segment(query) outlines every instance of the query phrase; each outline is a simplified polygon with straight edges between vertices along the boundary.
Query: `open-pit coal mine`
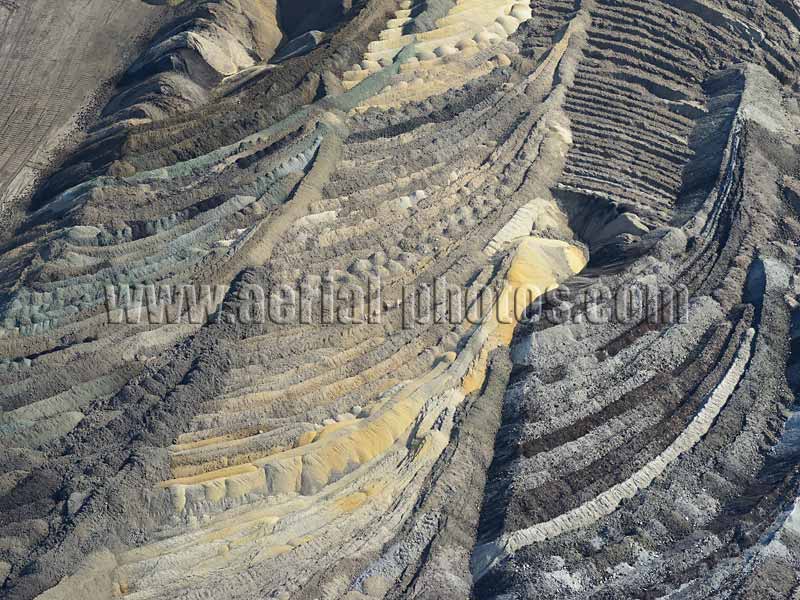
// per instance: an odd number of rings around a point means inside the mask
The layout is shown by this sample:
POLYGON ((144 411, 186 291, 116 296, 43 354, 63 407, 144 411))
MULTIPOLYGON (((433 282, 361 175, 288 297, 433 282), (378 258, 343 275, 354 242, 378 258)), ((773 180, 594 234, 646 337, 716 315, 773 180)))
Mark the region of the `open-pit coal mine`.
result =
POLYGON ((463 600, 800 599, 800 2, 789 0, 0 0, 0 597, 4 600, 463 600))

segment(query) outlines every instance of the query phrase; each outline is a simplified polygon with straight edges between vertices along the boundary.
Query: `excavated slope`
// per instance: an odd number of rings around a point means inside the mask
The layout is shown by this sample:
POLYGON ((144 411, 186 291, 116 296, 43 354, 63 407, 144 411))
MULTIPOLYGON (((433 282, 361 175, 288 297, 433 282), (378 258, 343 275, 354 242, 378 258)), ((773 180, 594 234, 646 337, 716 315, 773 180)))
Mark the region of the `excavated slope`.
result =
POLYGON ((44 3, 0 0, 0 95, 0 192, 6 217, 0 242, 0 594, 9 599, 275 599, 790 598, 800 595, 800 446, 797 433, 800 353, 800 9, 790 0, 373 0, 288 3, 281 0, 211 0, 44 3), (101 100, 63 153, 55 153, 88 97, 101 100), (619 307, 638 289, 658 292, 631 313, 619 307), (294 313, 266 301, 299 290, 294 313), (451 303, 431 291, 442 283, 465 302, 451 303), (433 315, 417 313, 426 289, 433 295, 433 315))

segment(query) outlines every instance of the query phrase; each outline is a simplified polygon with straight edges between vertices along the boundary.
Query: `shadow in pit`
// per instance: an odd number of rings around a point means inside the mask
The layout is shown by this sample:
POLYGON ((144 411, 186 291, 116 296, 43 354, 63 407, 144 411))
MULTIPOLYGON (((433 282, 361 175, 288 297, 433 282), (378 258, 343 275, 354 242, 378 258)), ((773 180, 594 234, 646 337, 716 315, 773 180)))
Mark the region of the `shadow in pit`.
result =
MULTIPOLYGON (((474 549, 497 539, 505 530, 511 497, 509 468, 522 453, 518 428, 524 420, 512 403, 507 401, 504 394, 502 405, 500 424, 494 440, 494 455, 487 474, 474 549)), ((545 319, 534 318, 556 308, 557 298, 549 295, 539 296, 526 310, 525 316, 515 329, 511 347, 535 331, 543 329, 549 326, 545 319)), ((602 273, 608 273, 603 266, 586 268, 563 283, 572 290, 583 290, 596 283, 602 273)), ((479 599, 502 591, 504 583, 490 573, 475 584, 473 592, 479 599)), ((518 364, 513 366, 505 391, 524 384, 532 371, 530 367, 518 364)), ((553 374, 557 379, 566 376, 564 372, 553 374)), ((536 373, 540 378, 546 374, 536 373)))

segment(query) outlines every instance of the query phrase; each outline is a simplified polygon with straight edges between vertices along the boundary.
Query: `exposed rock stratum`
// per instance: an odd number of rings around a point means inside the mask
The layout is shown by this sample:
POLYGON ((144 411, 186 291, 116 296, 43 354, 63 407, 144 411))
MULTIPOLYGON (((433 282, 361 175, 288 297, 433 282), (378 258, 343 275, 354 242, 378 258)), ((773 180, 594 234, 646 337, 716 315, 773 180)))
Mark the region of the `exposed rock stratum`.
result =
POLYGON ((0 597, 10 600, 348 599, 647 599, 800 598, 800 105, 800 4, 786 0, 0 0, 0 597), (442 281, 467 299, 462 310, 435 296, 431 319, 408 310, 442 281), (263 301, 302 290, 298 309, 263 301), (481 309, 480 290, 491 290, 487 311, 481 309))

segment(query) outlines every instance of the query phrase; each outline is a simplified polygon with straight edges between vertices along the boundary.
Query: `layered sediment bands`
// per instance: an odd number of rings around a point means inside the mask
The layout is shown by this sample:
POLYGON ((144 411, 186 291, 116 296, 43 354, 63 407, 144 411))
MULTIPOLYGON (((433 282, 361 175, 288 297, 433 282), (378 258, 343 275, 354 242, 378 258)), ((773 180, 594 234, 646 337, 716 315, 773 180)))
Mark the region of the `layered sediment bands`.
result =
MULTIPOLYGON (((691 298, 684 325, 634 321, 627 327, 585 321, 535 329, 513 353, 524 366, 521 386, 506 398, 504 429, 487 492, 478 543, 472 559, 478 597, 506 594, 521 597, 634 597, 638 594, 737 597, 733 589, 766 590, 762 537, 784 520, 796 494, 791 469, 777 467, 765 451, 771 444, 754 431, 763 426, 770 441, 781 437, 781 415, 793 402, 786 386, 757 389, 756 379, 764 375, 764 361, 786 352, 790 259, 736 259, 761 235, 773 230, 755 214, 782 210, 773 182, 771 199, 756 211, 747 190, 758 189, 762 162, 752 140, 770 129, 779 140, 778 127, 754 116, 766 112, 785 116, 785 111, 768 99, 771 78, 765 71, 749 67, 740 72, 744 79, 721 161, 702 161, 717 169, 716 184, 680 234, 673 229, 652 246, 647 257, 606 278, 635 277, 659 286, 659 281, 684 282, 691 298), (731 532, 736 522, 745 523, 752 537, 744 538, 731 532), (759 504, 756 493, 771 498, 759 504), (770 300, 782 288, 782 300, 770 300)), ((798 584, 783 565, 778 568, 780 597, 798 584)))
POLYGON ((166 19, 126 71, 87 138, 44 183, 0 256, 0 583, 8 598, 374 598, 491 598, 786 597, 797 591, 796 345, 800 175, 797 91, 798 13, 786 2, 588 0, 365 2, 294 3, 226 0, 182 2, 141 8, 166 19), (295 309, 275 300, 297 290, 295 309))
MULTIPOLYGON (((525 2, 484 3, 467 0, 460 0, 451 6, 445 15, 434 19, 431 28, 425 27, 435 14, 444 11, 422 3, 403 2, 401 8, 387 24, 387 28, 380 32, 379 39, 370 43, 362 61, 354 66, 343 75, 344 87, 350 88, 391 62, 406 45, 413 44, 414 55, 405 62, 402 69, 418 89, 411 91, 415 96, 419 96, 423 89, 429 88, 428 93, 441 91, 425 80, 439 80, 441 74, 459 68, 450 63, 457 62, 454 57, 468 59, 501 42, 516 31, 520 24, 531 18, 531 7, 525 2), (449 69, 440 67, 447 64, 449 69)), ((409 80, 405 79, 390 87, 374 102, 379 102, 391 89, 395 103, 408 92, 409 80)), ((511 60, 502 52, 498 57, 498 62, 507 64, 511 60)), ((457 78, 451 85, 455 87, 459 83, 457 78)))
POLYGON ((504 534, 496 545, 476 548, 474 566, 477 576, 481 576, 506 555, 513 553, 526 546, 557 537, 564 533, 585 528, 614 512, 624 500, 629 499, 646 487, 682 454, 692 449, 709 430, 713 422, 724 407, 741 378, 750 357, 755 331, 751 328, 739 342, 734 360, 724 377, 706 400, 705 404, 681 433, 666 449, 627 479, 580 506, 548 521, 523 529, 504 534))

